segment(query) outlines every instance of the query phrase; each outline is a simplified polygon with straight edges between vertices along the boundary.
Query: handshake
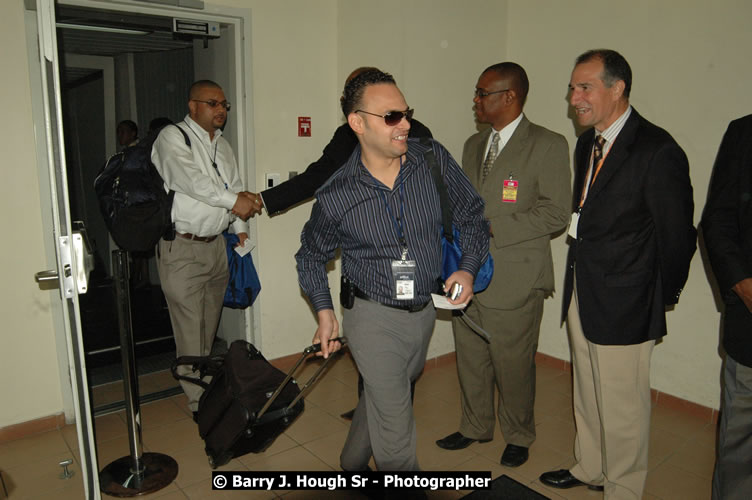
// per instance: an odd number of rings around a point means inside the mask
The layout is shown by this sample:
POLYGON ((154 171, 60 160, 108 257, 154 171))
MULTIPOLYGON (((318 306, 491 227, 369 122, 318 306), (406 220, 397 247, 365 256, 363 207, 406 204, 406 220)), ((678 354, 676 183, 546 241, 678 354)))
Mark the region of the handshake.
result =
POLYGON ((245 191, 238 194, 237 199, 232 209, 232 213, 244 220, 248 220, 249 218, 261 213, 263 208, 263 200, 259 194, 245 191))

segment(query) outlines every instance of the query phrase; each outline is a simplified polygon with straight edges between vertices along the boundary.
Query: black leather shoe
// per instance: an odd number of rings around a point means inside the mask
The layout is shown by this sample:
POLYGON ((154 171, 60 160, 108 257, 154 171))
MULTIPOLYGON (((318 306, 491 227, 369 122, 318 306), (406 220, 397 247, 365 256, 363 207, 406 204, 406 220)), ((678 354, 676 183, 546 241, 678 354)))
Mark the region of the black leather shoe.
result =
POLYGON ((466 448, 471 444, 477 441, 482 443, 490 441, 490 439, 477 440, 463 436, 460 432, 456 432, 449 435, 442 439, 436 441, 437 446, 444 449, 451 450, 457 450, 466 448))
POLYGON ((544 484, 553 488, 566 489, 579 486, 587 486, 588 489, 595 491, 603 491, 603 486, 584 483, 572 475, 569 470, 565 469, 554 471, 543 473, 540 477, 540 481, 544 484))
POLYGON ((528 460, 529 454, 528 448, 511 444, 508 444, 503 453, 500 460, 501 465, 509 467, 517 467, 523 464, 528 460))
POLYGON ((340 415, 341 417, 342 418, 346 420, 352 421, 354 415, 355 409, 353 409, 340 415))

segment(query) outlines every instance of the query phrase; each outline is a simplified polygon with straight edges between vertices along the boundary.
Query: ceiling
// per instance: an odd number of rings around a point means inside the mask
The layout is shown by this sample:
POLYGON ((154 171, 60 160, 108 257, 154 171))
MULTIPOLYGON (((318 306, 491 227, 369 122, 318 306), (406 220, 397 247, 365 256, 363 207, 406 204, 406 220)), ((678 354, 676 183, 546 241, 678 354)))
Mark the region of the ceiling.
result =
MULTIPOLYGON (((177 50, 193 47, 193 37, 172 34, 172 17, 162 17, 139 14, 97 10, 66 6, 59 6, 56 18, 58 25, 62 23, 93 27, 138 30, 146 33, 142 34, 133 34, 85 30, 58 26, 58 46, 62 53, 113 57, 123 54, 132 53, 177 50)), ((68 84, 96 75, 98 70, 79 68, 71 68, 62 65, 63 81, 68 84)))

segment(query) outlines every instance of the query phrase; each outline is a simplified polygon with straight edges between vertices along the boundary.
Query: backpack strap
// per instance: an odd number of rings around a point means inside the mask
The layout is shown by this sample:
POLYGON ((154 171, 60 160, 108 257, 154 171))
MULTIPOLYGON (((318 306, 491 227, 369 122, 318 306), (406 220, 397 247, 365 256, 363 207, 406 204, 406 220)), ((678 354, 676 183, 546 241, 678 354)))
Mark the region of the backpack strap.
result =
MULTIPOLYGON (((165 231, 166 239, 170 240, 174 240, 175 228, 174 220, 171 224, 170 228, 165 231)), ((190 139, 188 135, 183 128, 176 124, 174 124, 178 129, 184 137, 185 143, 191 149, 191 143, 190 139)), ((171 208, 174 200, 175 191, 170 189, 168 193, 167 203, 171 208)))
POLYGON ((442 214, 443 231, 445 239, 449 242, 453 242, 452 219, 452 215, 448 192, 440 171, 431 143, 430 139, 424 137, 420 139, 420 143, 429 148, 423 155, 429 166, 439 197, 442 214))

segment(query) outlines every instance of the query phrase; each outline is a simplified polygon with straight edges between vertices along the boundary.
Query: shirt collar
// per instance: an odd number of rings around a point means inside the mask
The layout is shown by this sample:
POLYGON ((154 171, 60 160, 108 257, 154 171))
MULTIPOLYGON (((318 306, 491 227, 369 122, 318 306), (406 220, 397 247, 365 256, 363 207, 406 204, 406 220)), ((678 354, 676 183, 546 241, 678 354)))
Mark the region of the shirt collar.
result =
POLYGON ((612 145, 618 135, 623 128, 625 124, 631 113, 632 109, 631 105, 629 105, 625 112, 610 125, 607 129, 599 133, 596 129, 596 133, 595 138, 599 135, 603 136, 607 144, 612 145))
POLYGON ((490 138, 493 136, 493 132, 499 133, 499 138, 502 145, 505 145, 509 140, 513 134, 520 123, 523 117, 523 113, 520 113, 517 118, 505 126, 499 131, 492 128, 493 131, 490 138))
MULTIPOLYGON (((189 114, 187 114, 184 119, 185 123, 190 127, 193 132, 203 140, 210 144, 214 141, 210 137, 208 132, 191 118, 189 114)), ((214 132, 214 140, 215 140, 222 135, 222 130, 217 128, 214 132)))

